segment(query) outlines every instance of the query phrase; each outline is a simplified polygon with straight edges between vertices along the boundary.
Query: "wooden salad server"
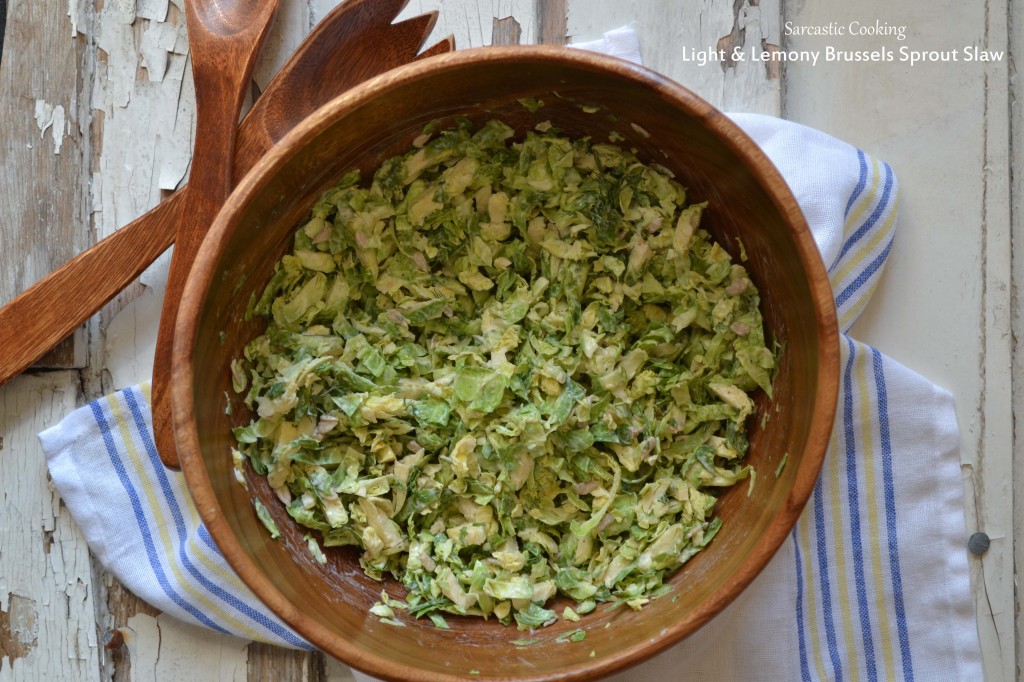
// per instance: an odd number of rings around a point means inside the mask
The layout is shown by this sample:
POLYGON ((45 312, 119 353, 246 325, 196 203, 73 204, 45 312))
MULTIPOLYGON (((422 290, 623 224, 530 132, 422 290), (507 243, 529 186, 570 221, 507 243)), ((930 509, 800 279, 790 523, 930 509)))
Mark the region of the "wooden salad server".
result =
POLYGON ((254 67, 281 0, 190 0, 185 7, 196 101, 196 130, 187 191, 189 209, 180 213, 158 331, 152 378, 152 424, 157 450, 165 464, 176 466, 178 461, 174 446, 170 400, 170 381, 171 353, 178 306, 187 276, 203 238, 217 213, 230 194, 233 185, 231 172, 238 120, 254 67))

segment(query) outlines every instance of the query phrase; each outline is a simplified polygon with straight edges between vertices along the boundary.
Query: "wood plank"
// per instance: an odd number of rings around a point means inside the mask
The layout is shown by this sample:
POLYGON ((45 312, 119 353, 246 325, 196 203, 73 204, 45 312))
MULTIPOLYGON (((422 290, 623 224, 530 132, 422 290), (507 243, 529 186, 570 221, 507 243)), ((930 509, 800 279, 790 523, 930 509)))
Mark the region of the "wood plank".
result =
POLYGON ((193 682, 246 682, 247 676, 246 649, 248 641, 214 632, 204 627, 187 625, 166 615, 154 617, 144 614, 131 618, 126 628, 126 645, 132 665, 132 679, 148 682, 179 682, 184 679, 193 682))
MULTIPOLYGON (((931 64, 817 64, 794 62, 786 65, 786 116, 837 135, 890 163, 901 183, 903 200, 896 242, 880 284, 852 335, 874 346, 952 392, 956 398, 967 506, 967 533, 982 529, 994 539, 984 558, 970 559, 987 680, 1015 680, 1012 467, 1011 356, 1010 312, 1014 309, 1010 262, 1009 206, 1008 61, 984 64, 962 62, 931 64)), ((890 24, 907 26, 906 44, 931 49, 962 47, 965 43, 1006 51, 1008 2, 947 3, 939 13, 930 6, 869 0, 855 5, 835 3, 793 3, 787 6, 787 19, 798 25, 841 23, 878 16, 890 24)), ((837 48, 876 49, 882 42, 859 36, 852 40, 829 39, 837 48)), ((829 40, 792 36, 788 49, 822 49, 829 40)))
POLYGON ((769 51, 780 44, 781 9, 779 0, 739 0, 735 2, 681 3, 673 0, 568 0, 567 30, 572 42, 581 42, 600 38, 604 32, 631 23, 638 35, 642 57, 645 65, 675 80, 723 110, 778 114, 781 107, 781 79, 778 71, 767 69, 765 63, 753 61, 751 55, 769 51), (743 61, 701 60, 698 53, 725 50, 729 58, 735 49, 746 56, 743 61))
MULTIPOLYGON (((282 680, 308 682, 317 682, 321 680, 334 679, 325 677, 325 656, 321 653, 310 654, 306 652, 281 648, 253 642, 248 648, 249 661, 247 678, 248 682, 278 682, 282 680)), ((344 666, 344 671, 348 673, 348 668, 344 666)))
MULTIPOLYGON (((90 100, 94 115, 95 155, 90 187, 92 216, 98 238, 103 238, 152 207, 186 179, 190 160, 195 109, 184 16, 178 4, 151 0, 127 6, 123 3, 104 3, 82 27, 96 44, 98 58, 90 100)), ((95 333, 102 346, 94 349, 89 368, 103 380, 96 392, 107 392, 150 378, 158 315, 171 252, 165 253, 139 277, 139 283, 126 289, 101 311, 95 333)))
POLYGON ((436 26, 425 44, 430 45, 450 35, 455 36, 456 47, 460 49, 490 45, 494 44, 493 36, 494 20, 512 17, 519 23, 521 32, 520 39, 521 44, 532 44, 537 42, 538 29, 533 0, 492 0, 488 3, 475 0, 411 0, 398 17, 403 19, 437 9, 440 13, 436 26))
POLYGON ((88 547, 49 483, 45 459, 36 435, 74 409, 78 398, 74 372, 60 372, 21 376, 0 388, 0 480, 6 481, 0 527, 0 673, 3 679, 74 680, 99 680, 99 654, 95 624, 96 603, 88 547))
POLYGON ((537 44, 565 45, 568 31, 567 24, 568 15, 567 0, 536 0, 534 9, 537 25, 537 44))
MULTIPOLYGON (((0 160, 0 250, 7 258, 0 284, 0 303, 5 303, 89 244, 89 230, 83 179, 87 167, 88 137, 78 125, 84 104, 80 94, 86 71, 84 41, 73 38, 67 27, 67 6, 61 3, 16 2, 9 7, 3 58, 0 62, 0 132, 4 150, 0 160)), ((86 332, 80 327, 65 344, 42 360, 39 366, 58 367, 83 367, 86 356, 86 332)))
POLYGON ((510 16, 503 18, 494 17, 492 21, 492 45, 500 46, 515 45, 520 44, 522 31, 521 26, 515 17, 510 16))
MULTIPOLYGON (((1024 220, 1024 109, 1024 82, 1017 77, 1010 80, 1011 225, 1011 302, 1016 304, 1010 309, 1013 339, 1024 339, 1024 307, 1020 306, 1019 288, 1024 281, 1024 220)), ((1013 425, 1012 460, 1019 463, 1024 455, 1024 438, 1016 435, 1024 432, 1024 351, 1016 346, 1013 350, 1011 381, 1013 389, 1012 404, 1014 417, 1013 425)), ((1007 557, 1015 567, 1024 567, 1024 467, 1019 464, 1012 469, 1013 529, 1013 553, 1007 557)), ((1024 646, 1021 639, 1024 634, 1024 615, 1017 606, 1015 620, 1016 670, 1024 670, 1024 646)), ((1024 54, 1024 31, 1016 28, 1010 31, 1010 55, 1015 59, 1024 54)), ((1019 3, 1009 3, 1009 22, 1012 27, 1024 27, 1024 7, 1019 3)), ((1014 568, 1014 577, 1018 575, 1020 569, 1014 568)), ((1016 604, 1021 603, 1018 593, 1016 604)))

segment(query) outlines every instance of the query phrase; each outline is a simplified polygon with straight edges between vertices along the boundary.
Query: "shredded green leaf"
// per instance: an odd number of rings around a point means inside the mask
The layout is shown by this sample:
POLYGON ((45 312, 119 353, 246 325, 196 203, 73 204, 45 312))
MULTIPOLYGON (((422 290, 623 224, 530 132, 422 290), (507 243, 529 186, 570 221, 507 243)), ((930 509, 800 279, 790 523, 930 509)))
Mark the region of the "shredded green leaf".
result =
POLYGON ((515 646, 520 647, 524 647, 531 646, 540 642, 540 639, 535 638, 533 639, 525 639, 513 640, 512 643, 515 646))
POLYGON ((557 642, 564 642, 566 641, 579 642, 586 638, 586 631, 582 629, 577 629, 558 636, 555 640, 557 642))
POLYGON ((780 476, 784 469, 788 460, 788 452, 784 452, 784 453, 777 466, 775 470, 775 477, 777 478, 780 476))
MULTIPOLYGON (((559 619, 546 605, 557 593, 574 599, 581 615, 608 601, 638 609, 660 593, 669 575, 709 543, 722 523, 713 516, 717 491, 747 478, 745 425, 757 389, 770 393, 775 357, 766 347, 758 294, 747 272, 699 226, 707 204, 687 202, 686 190, 663 167, 643 164, 631 153, 611 144, 568 139, 547 128, 516 140, 512 128, 495 119, 478 128, 461 119, 446 131, 427 129, 409 153, 385 161, 366 186, 353 173, 321 197, 250 313, 268 320, 266 332, 249 343, 233 371, 233 384, 256 416, 234 432, 240 454, 267 480, 293 519, 321 539, 315 548, 356 545, 366 574, 381 581, 388 574, 407 587, 410 614, 444 624, 440 612, 491 617, 530 631, 559 619)), ((377 615, 389 623, 395 608, 385 600, 377 615)), ((278 530, 258 503, 257 512, 276 538, 278 530)))
POLYGON ((263 503, 258 499, 253 499, 253 503, 257 516, 261 522, 267 529, 273 539, 280 537, 280 532, 275 522, 271 517, 269 512, 263 503))
POLYGON ((327 563, 327 559, 315 537, 309 534, 305 534, 303 539, 307 542, 307 547, 310 553, 317 562, 322 565, 327 563))
POLYGON ((522 98, 518 100, 518 103, 530 112, 534 113, 544 106, 543 100, 536 98, 522 98))

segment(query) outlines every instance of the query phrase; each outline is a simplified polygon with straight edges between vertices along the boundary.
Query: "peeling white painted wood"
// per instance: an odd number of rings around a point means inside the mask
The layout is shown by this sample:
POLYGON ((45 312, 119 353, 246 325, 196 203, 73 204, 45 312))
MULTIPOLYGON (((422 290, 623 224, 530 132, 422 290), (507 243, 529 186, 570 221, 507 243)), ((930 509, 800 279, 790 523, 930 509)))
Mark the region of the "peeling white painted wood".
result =
POLYGON ((753 61, 753 56, 780 44, 781 9, 779 0, 742 1, 737 3, 718 0, 703 0, 697 3, 672 0, 569 0, 567 30, 571 42, 582 42, 600 38, 605 31, 631 23, 638 35, 644 64, 684 85, 715 106, 727 111, 743 111, 778 115, 781 103, 781 79, 762 62, 753 61), (730 57, 736 48, 746 57, 738 62, 716 60, 700 63, 699 52, 725 50, 730 57))
MULTIPOLYGON (((99 149, 91 189, 94 221, 98 238, 103 238, 157 204, 165 192, 177 188, 187 176, 194 132, 195 106, 182 1, 150 0, 133 8, 133 3, 109 3, 99 10, 93 20, 94 40, 107 57, 98 63, 91 98, 99 149)), ((107 366, 114 380, 104 388, 118 388, 150 378, 155 327, 169 264, 169 253, 161 257, 140 277, 141 284, 118 297, 105 311, 99 337, 106 339, 107 366)))
POLYGON ((4 483, 0 508, 0 680, 98 680, 99 664, 91 567, 87 546, 49 483, 44 456, 36 434, 59 420, 76 407, 75 372, 62 372, 19 377, 0 389, 0 478, 4 483))
POLYGON ((152 207, 162 198, 162 191, 174 189, 186 175, 194 125, 194 92, 190 75, 186 75, 187 45, 184 16, 178 1, 168 13, 167 22, 137 19, 118 3, 107 4, 97 13, 94 39, 106 57, 97 64, 91 101, 102 129, 97 171, 93 177, 94 215, 99 238, 107 235, 152 207), (151 73, 144 62, 154 68, 151 73), (141 68, 146 77, 139 78, 141 68))
POLYGON ((246 641, 197 626, 187 625, 165 615, 155 617, 141 614, 129 619, 125 632, 125 640, 130 656, 133 680, 149 682, 179 682, 186 679, 192 682, 246 682, 247 676, 246 641))
POLYGON ((41 99, 37 99, 35 103, 35 120, 40 132, 40 140, 45 139, 49 130, 53 145, 52 150, 54 154, 59 154, 66 134, 65 123, 65 111, 63 106, 59 105, 55 106, 41 99))
POLYGON ((520 41, 523 45, 536 43, 538 34, 533 0, 453 0, 411 0, 398 18, 402 19, 435 10, 440 12, 436 25, 426 44, 430 45, 453 34, 457 49, 493 45, 492 32, 494 18, 514 17, 521 27, 520 41))
MULTIPOLYGON (((167 191, 177 188, 187 175, 194 133, 195 105, 182 0, 167 2, 117 2, 106 4, 96 12, 88 28, 79 27, 80 32, 88 29, 105 59, 98 60, 91 96, 97 152, 91 183, 93 219, 98 239, 106 236, 156 205, 167 191), (136 16, 136 10, 149 17, 136 16)), ((113 375, 113 383, 105 382, 104 390, 119 388, 150 378, 155 328, 169 262, 169 252, 157 260, 140 278, 141 286, 132 288, 115 299, 103 312, 95 337, 106 342, 105 354, 93 355, 113 375)))
MULTIPOLYGON (((1018 288, 1024 281, 1024 259, 1020 256, 1024 251, 1024 159, 1020 158, 1024 146, 1024 127, 1018 123, 1024 120, 1024 83, 1019 76, 1012 79, 1010 85, 1011 142, 1011 248, 1011 278, 1010 297, 1011 330, 1014 339, 1024 339, 1024 312, 1018 288)), ((1006 552, 1004 561, 1016 567, 1024 566, 1024 468, 1020 464, 1012 468, 1013 518, 1012 552, 1006 552)), ((1013 388, 1012 405, 1014 409, 1014 434, 1024 433, 1024 353, 1014 347, 1011 380, 1013 388)), ((1010 3, 1010 25, 1017 28, 1010 31, 1010 55, 1024 55, 1024 32, 1019 27, 1024 26, 1024 4, 1010 3)), ((1024 631, 1024 616, 1017 607, 1015 621, 1017 634, 1016 663, 1018 671, 1024 669, 1024 648, 1021 644, 1020 633, 1024 631)), ((1018 463, 1024 462, 1024 438, 1014 436, 1010 457, 1018 463)), ((1016 605, 1021 602, 1018 595, 1016 605)))
MULTIPOLYGON (((1013 468, 1010 313, 1012 309, 1012 283, 1010 278, 1008 64, 1005 60, 987 65, 962 62, 908 66, 899 64, 810 65, 796 62, 786 66, 786 116, 840 136, 891 164, 902 186, 902 206, 897 236, 882 281, 852 335, 875 346, 953 393, 956 399, 968 512, 964 541, 973 530, 985 530, 994 541, 984 558, 971 561, 986 675, 990 681, 1015 679, 1015 664, 1012 488, 1013 468), (928 163, 921 163, 921 150, 927 149, 928 163)), ((871 0, 854 6, 833 0, 826 3, 794 3, 786 18, 804 26, 878 16, 890 24, 907 26, 906 44, 922 49, 946 49, 972 44, 999 50, 1007 49, 1007 2, 1000 0, 978 3, 947 3, 939 13, 932 6, 871 0)), ((875 49, 885 41, 859 37, 853 42, 830 38, 837 48, 875 49)), ((790 49, 822 49, 826 40, 794 36, 790 49)))
MULTIPOLYGON (((21 2, 8 5, 3 59, 0 63, 0 135, 4 150, 0 157, 0 242, 0 251, 6 258, 0 279, 0 304, 5 303, 87 245, 89 234, 86 220, 87 194, 81 179, 87 166, 88 136, 77 123, 80 80, 85 78, 85 51, 69 34, 64 4, 21 2), (39 38, 52 33, 53 40, 39 38)), ((79 329, 70 341, 40 363, 52 367, 81 367, 85 363, 86 335, 79 329)))

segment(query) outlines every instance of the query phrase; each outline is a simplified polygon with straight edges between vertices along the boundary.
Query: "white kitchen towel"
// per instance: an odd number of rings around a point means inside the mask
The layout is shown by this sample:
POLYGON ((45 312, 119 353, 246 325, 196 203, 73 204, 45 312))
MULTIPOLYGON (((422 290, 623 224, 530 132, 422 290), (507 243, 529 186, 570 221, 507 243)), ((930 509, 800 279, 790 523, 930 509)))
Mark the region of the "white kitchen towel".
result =
MULTIPOLYGON (((880 353, 843 335, 842 378, 836 425, 819 482, 793 533, 756 581, 718 617, 685 641, 644 664, 611 678, 618 681, 845 680, 981 680, 982 672, 965 545, 966 535, 959 462, 959 438, 951 395, 880 353)), ((100 562, 141 599, 183 620, 247 638, 293 647, 309 646, 253 596, 226 564, 197 515, 181 474, 163 469, 152 441, 147 383, 92 402, 40 435, 54 483, 100 562)), ((867 303, 893 242, 897 211, 897 183, 890 167, 821 132, 771 117, 737 114, 732 117, 764 149, 788 182, 806 216, 830 274, 844 335, 867 303)))
POLYGON ((602 37, 595 40, 570 44, 569 47, 588 50, 613 56, 637 63, 642 62, 638 37, 631 24, 604 33, 602 37))

